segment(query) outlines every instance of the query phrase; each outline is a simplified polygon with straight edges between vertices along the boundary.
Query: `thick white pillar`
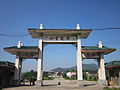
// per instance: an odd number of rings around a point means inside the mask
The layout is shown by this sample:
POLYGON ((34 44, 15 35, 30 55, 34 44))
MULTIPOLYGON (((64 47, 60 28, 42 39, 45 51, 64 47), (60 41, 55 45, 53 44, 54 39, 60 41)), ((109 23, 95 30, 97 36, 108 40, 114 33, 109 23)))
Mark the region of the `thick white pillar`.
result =
MULTIPOLYGON (((22 62, 22 58, 20 58, 20 57, 16 55, 15 67, 14 80, 15 85, 20 85, 21 83, 21 76, 22 62)), ((17 48, 21 48, 23 45, 24 44, 20 41, 18 41, 18 43, 17 48)))
POLYGON ((100 70, 100 59, 96 60, 98 61, 98 81, 101 77, 100 70))
POLYGON ((42 72, 43 66, 43 43, 41 38, 39 41, 39 46, 38 44, 39 51, 38 62, 37 75, 37 84, 38 86, 42 86, 43 82, 42 80, 43 74, 43 70, 42 72))
POLYGON ((82 65, 82 61, 81 48, 81 44, 80 35, 78 35, 77 38, 77 50, 76 54, 77 62, 77 78, 79 86, 83 86, 83 78, 82 65))
POLYGON ((101 52, 98 60, 98 80, 99 78, 98 83, 105 86, 107 85, 107 83, 105 71, 104 58, 103 52, 102 54, 101 52))
POLYGON ((15 71, 14 80, 16 85, 20 85, 21 81, 20 83, 21 79, 21 73, 22 63, 22 59, 17 56, 16 55, 15 68, 16 66, 15 71))

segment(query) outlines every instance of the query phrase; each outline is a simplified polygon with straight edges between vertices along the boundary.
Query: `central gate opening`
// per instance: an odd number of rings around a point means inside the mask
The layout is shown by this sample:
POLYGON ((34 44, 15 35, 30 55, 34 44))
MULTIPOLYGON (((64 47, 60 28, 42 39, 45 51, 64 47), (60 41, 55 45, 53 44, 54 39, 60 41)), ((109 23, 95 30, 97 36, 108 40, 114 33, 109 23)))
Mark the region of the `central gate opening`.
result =
POLYGON ((66 44, 68 45, 64 44, 58 44, 60 45, 55 44, 50 45, 52 44, 50 44, 44 47, 44 51, 42 52, 44 52, 43 57, 44 61, 43 62, 43 66, 44 66, 43 70, 51 70, 58 67, 64 68, 68 68, 72 66, 75 66, 76 64, 76 55, 75 57, 76 53, 76 49, 73 45, 69 44, 70 45, 66 44))
POLYGON ((84 59, 83 62, 83 79, 87 81, 98 81, 98 63, 97 59, 84 59))
MULTIPOLYGON (((60 78, 62 78, 64 77, 62 77, 63 73, 66 73, 64 72, 69 70, 66 70, 72 67, 76 66, 76 47, 75 49, 74 45, 70 44, 48 44, 48 45, 44 47, 43 54, 44 52, 43 57, 44 61, 43 62, 43 67, 44 65, 43 70, 44 71, 43 74, 43 80, 45 76, 44 73, 46 72, 51 72, 49 73, 54 72, 54 75, 56 72, 56 76, 53 76, 54 80, 48 80, 50 81, 45 80, 43 81, 43 85, 57 85, 58 83, 63 81, 64 80, 63 79, 61 80, 60 78), (59 79, 59 74, 60 72, 61 76, 59 79)), ((52 77, 50 76, 52 75, 48 76, 48 77, 52 77)))

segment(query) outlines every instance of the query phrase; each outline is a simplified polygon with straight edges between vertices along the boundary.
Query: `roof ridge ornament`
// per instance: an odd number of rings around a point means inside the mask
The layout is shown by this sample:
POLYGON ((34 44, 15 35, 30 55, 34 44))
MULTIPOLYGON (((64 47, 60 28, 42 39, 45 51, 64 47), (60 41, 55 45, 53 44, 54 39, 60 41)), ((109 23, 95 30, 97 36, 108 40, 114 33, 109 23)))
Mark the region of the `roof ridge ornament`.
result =
POLYGON ((102 48, 103 47, 102 42, 103 41, 99 41, 98 44, 98 48, 102 48))
POLYGON ((43 24, 40 24, 40 29, 43 29, 43 24))
POLYGON ((76 29, 80 30, 80 24, 77 24, 76 29))
POLYGON ((20 41, 18 41, 18 46, 16 47, 21 48, 22 45, 23 47, 23 43, 20 41))

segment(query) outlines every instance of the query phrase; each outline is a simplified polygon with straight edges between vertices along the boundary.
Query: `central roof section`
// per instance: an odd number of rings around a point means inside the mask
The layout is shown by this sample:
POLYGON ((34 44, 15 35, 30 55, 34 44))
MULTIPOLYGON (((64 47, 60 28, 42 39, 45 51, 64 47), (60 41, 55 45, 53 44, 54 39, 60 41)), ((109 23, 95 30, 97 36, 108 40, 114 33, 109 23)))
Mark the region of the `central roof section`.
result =
POLYGON ((29 27, 28 32, 31 34, 32 38, 40 38, 44 36, 48 36, 49 35, 50 36, 59 35, 57 36, 62 35, 66 36, 67 34, 67 36, 70 35, 68 36, 74 35, 75 36, 80 35, 80 37, 81 39, 86 38, 87 38, 90 33, 92 30, 93 29, 78 29, 80 30, 76 29, 36 29, 30 28, 29 27))

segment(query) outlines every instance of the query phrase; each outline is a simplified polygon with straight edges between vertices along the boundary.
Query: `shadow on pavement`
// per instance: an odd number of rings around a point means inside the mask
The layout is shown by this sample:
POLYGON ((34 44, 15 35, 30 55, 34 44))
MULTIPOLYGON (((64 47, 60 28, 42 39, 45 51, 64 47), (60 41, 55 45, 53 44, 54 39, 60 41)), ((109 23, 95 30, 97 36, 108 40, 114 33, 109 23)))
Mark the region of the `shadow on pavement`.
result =
POLYGON ((0 90, 4 89, 5 88, 9 88, 16 87, 29 86, 35 86, 33 85, 26 84, 24 85, 16 85, 18 86, 15 85, 3 86, 0 87, 0 90))
POLYGON ((48 84, 46 85, 41 85, 44 86, 57 86, 59 84, 48 84))
POLYGON ((92 86, 97 84, 84 84, 84 86, 92 86))

